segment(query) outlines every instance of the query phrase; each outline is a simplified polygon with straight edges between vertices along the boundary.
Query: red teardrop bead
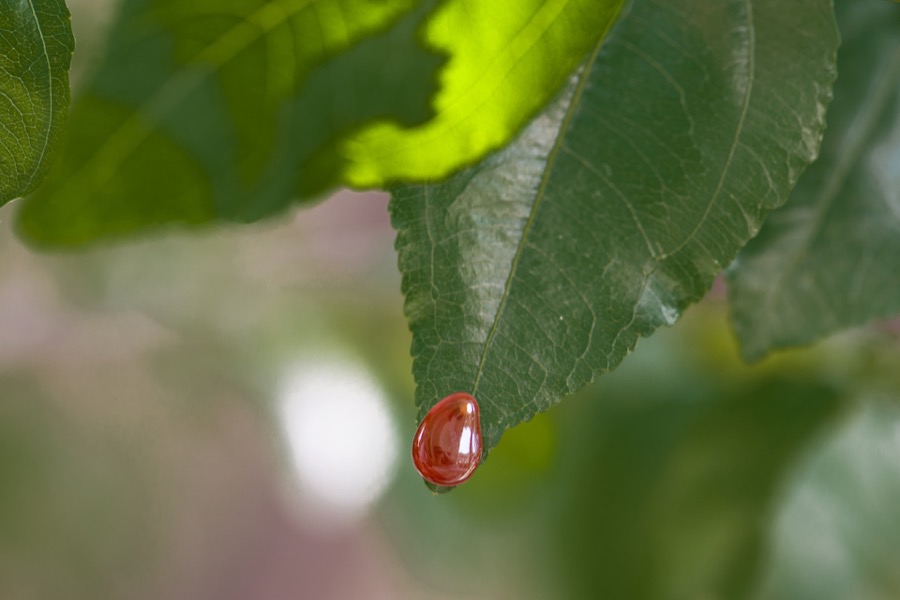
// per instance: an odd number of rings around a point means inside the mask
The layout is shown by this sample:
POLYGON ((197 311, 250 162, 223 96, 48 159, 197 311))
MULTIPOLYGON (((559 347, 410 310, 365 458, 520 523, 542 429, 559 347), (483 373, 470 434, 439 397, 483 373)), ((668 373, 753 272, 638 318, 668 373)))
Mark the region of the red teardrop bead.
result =
POLYGON ((465 393, 455 393, 438 402, 426 415, 415 434, 412 447, 414 465, 423 478, 435 485, 444 486, 457 486, 470 478, 480 463, 482 455, 482 439, 479 407, 474 397, 465 393))

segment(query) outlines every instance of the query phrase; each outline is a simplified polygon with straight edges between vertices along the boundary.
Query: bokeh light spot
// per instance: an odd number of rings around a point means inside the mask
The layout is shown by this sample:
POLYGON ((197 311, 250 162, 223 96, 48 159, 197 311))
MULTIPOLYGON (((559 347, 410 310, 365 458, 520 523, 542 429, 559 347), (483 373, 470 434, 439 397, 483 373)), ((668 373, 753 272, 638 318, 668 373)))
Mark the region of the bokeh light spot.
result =
POLYGON ((396 430, 381 388, 371 375, 357 364, 343 360, 306 362, 290 369, 283 380, 279 400, 279 411, 289 450, 304 501, 337 517, 352 518, 360 515, 383 493, 389 483, 398 455, 396 430))

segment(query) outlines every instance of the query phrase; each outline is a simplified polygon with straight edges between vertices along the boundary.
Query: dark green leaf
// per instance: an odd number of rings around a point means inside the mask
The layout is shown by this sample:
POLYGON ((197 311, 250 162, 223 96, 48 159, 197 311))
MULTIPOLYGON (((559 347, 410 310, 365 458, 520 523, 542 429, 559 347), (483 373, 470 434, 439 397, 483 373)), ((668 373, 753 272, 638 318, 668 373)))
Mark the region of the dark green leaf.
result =
POLYGON ((45 174, 61 133, 69 105, 68 72, 74 45, 67 8, 63 0, 4 0, 0 5, 0 205, 34 190, 40 183, 45 174))
POLYGON ((115 24, 104 62, 75 105, 61 163, 44 189, 27 201, 19 214, 19 230, 31 241, 47 245, 77 245, 170 224, 200 224, 216 220, 249 221, 277 212, 299 195, 312 195, 335 183, 341 161, 333 146, 339 137, 378 117, 410 125, 430 117, 429 99, 436 87, 434 75, 444 58, 420 45, 416 31, 431 2, 410 13, 414 0, 318 0, 314 2, 237 0, 225 4, 219 0, 128 0, 115 24))
POLYGON ((441 397, 458 390, 474 394, 481 404, 486 450, 496 445, 504 430, 533 416, 616 365, 642 336, 676 320, 683 308, 703 295, 717 274, 757 230, 766 212, 783 202, 799 173, 816 155, 833 78, 837 35, 830 1, 733 0, 714 2, 636 0, 601 49, 597 48, 569 91, 509 148, 442 184, 397 189, 391 204, 408 318, 414 335, 412 351, 420 417, 441 397))
POLYGON ((742 251, 729 276, 734 322, 745 356, 755 359, 774 348, 803 344, 840 329, 900 312, 900 6, 879 0, 843 0, 837 4, 843 41, 839 56, 839 76, 820 157, 800 179, 787 206, 773 214, 757 237, 742 251))

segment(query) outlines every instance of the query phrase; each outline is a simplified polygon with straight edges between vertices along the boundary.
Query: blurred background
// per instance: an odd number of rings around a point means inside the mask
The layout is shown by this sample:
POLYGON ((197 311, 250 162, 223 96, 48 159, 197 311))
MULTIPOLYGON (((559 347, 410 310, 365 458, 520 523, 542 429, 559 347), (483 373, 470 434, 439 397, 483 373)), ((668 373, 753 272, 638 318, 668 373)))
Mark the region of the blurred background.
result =
MULTIPOLYGON (((415 425, 407 330, 385 195, 341 192, 322 204, 262 225, 163 236, 69 255, 39 255, 18 243, 8 226, 16 203, 0 209, 0 599, 161 599, 173 600, 667 598, 900 599, 900 326, 884 322, 748 366, 738 358, 721 285, 674 326, 644 340, 616 371, 542 416, 509 432, 469 483, 446 495, 431 495, 412 467, 408 450, 415 425)), ((73 71, 76 86, 111 12, 103 1, 69 0, 79 46, 73 71)))

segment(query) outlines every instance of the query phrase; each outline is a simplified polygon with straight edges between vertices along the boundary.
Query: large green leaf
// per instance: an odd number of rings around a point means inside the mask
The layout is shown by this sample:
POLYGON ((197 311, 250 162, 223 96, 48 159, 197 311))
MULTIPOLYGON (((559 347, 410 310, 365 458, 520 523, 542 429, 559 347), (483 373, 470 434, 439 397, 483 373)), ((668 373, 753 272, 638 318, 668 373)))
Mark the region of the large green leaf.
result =
POLYGON ((263 3, 253 0, 127 0, 115 25, 104 61, 75 104, 61 163, 41 192, 28 199, 19 214, 19 230, 32 242, 50 245, 76 245, 169 224, 199 224, 215 220, 248 221, 276 212, 300 194, 308 195, 334 184, 340 161, 333 148, 336 139, 375 118, 391 119, 408 125, 426 120, 431 114, 429 100, 437 86, 435 74, 445 57, 424 47, 417 38, 419 23, 433 5, 412 0, 273 0, 263 3))
POLYGON ((68 71, 74 43, 67 9, 64 0, 4 0, 0 5, 0 205, 34 190, 42 180, 60 135, 69 105, 68 71))
POLYGON ((513 2, 486 2, 482 0, 454 0, 448 3, 430 20, 425 35, 429 42, 453 57, 441 77, 443 87, 435 99, 436 118, 423 125, 412 128, 383 123, 368 128, 349 140, 345 148, 348 157, 347 180, 355 186, 382 187, 389 181, 429 181, 444 177, 459 167, 473 162, 504 144, 562 88, 568 76, 590 49, 603 39, 621 10, 625 0, 517 0, 513 2))
POLYGON ((486 450, 496 445, 504 430, 544 410, 616 364, 633 348, 639 337, 676 320, 683 308, 703 295, 717 274, 757 230, 766 212, 783 202, 799 173, 816 155, 834 74, 837 35, 830 1, 733 0, 718 2, 636 0, 600 50, 598 46, 562 99, 535 121, 511 147, 442 184, 397 189, 391 204, 408 318, 414 335, 412 350, 420 417, 440 398, 454 391, 472 392, 481 404, 486 450))
POLYGON ((773 214, 757 237, 742 251, 729 276, 734 322, 745 356, 755 358, 774 348, 806 343, 834 331, 900 312, 900 6, 879 0, 843 0, 837 4, 843 41, 839 56, 839 76, 820 157, 800 179, 787 206, 773 214))

